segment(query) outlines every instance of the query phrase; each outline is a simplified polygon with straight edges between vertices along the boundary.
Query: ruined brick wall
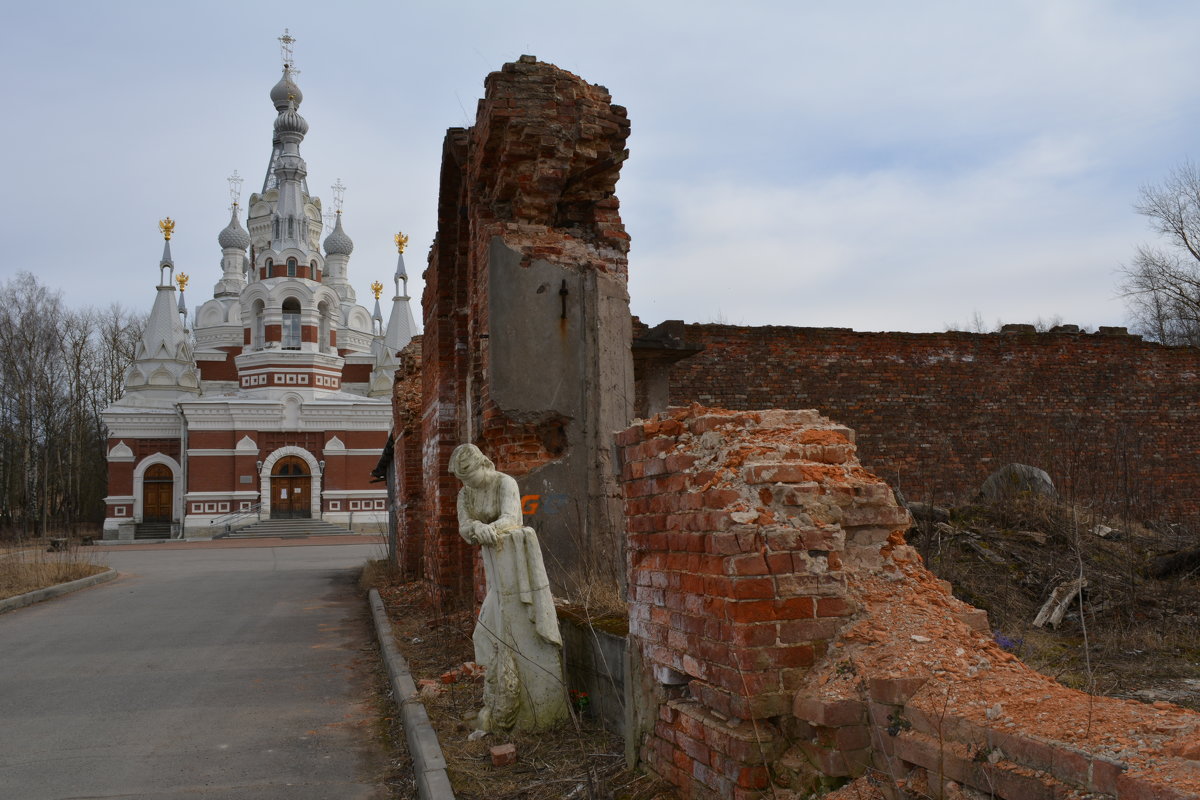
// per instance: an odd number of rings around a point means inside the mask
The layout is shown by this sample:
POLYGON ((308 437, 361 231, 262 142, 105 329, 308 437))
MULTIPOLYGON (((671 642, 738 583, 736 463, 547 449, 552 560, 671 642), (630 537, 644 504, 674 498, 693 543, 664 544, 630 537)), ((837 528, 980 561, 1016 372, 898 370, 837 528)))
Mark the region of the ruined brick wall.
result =
POLYGON ((635 671, 635 735, 644 766, 674 784, 689 799, 805 796, 855 778, 840 798, 965 797, 964 789, 1007 800, 1077 797, 1185 798, 1200 790, 1200 715, 1162 703, 1151 705, 1083 695, 1029 669, 991 641, 985 614, 955 599, 946 585, 927 572, 902 536, 910 520, 887 486, 858 463, 851 432, 811 411, 722 411, 695 406, 641 421, 618 435, 629 525, 630 649, 635 671))
POLYGON ((612 431, 627 425, 632 391, 626 257, 628 239, 620 220, 615 189, 629 128, 624 109, 613 104, 607 90, 527 55, 488 76, 473 128, 449 130, 444 144, 439 203, 439 227, 425 275, 422 421, 421 433, 426 575, 439 599, 450 602, 470 597, 472 553, 457 535, 454 500, 459 487, 448 471, 449 454, 461 442, 475 442, 502 470, 517 477, 523 492, 570 497, 563 519, 533 520, 551 554, 550 564, 569 563, 574 555, 603 538, 609 547, 620 541, 619 496, 608 460, 612 431), (583 539, 569 542, 568 529, 583 539))
POLYGON ((422 336, 417 335, 399 353, 400 365, 396 372, 392 398, 393 477, 393 497, 398 499, 397 513, 393 516, 395 549, 392 555, 395 565, 406 579, 425 578, 426 566, 424 509, 422 499, 422 463, 421 459, 422 393, 421 358, 422 336))
POLYGON ((839 329, 673 324, 684 342, 705 346, 705 350, 670 367, 670 404, 698 403, 733 408, 815 408, 855 429, 868 466, 912 500, 945 501, 972 493, 989 473, 1008 462, 1023 462, 1045 469, 1065 494, 1110 510, 1124 503, 1144 519, 1162 515, 1200 520, 1200 412, 1193 398, 1200 385, 1200 350, 1156 345, 1128 335, 1063 333, 865 333, 839 329))

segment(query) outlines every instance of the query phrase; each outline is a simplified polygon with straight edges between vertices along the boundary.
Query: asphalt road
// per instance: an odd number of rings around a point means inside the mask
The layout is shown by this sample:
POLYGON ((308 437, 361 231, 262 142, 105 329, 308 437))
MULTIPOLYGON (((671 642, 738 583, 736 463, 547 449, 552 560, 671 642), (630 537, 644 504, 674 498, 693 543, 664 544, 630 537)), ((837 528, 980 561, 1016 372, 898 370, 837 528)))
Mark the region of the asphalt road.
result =
POLYGON ((319 800, 387 797, 379 782, 384 756, 372 739, 373 711, 364 701, 374 660, 364 602, 356 592, 357 566, 380 553, 380 545, 268 546, 112 549, 101 558, 123 574, 115 581, 0 616, 0 800, 62 800, 68 798, 137 798, 141 800, 200 798, 319 800))

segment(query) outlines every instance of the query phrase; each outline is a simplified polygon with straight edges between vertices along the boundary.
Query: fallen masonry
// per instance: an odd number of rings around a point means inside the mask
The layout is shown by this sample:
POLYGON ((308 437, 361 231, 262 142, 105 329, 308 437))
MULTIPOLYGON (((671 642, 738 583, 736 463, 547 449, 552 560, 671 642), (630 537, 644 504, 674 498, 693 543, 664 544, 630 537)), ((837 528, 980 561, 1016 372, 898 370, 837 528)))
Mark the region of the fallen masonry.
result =
POLYGON ((885 484, 859 466, 851 432, 810 411, 729 412, 693 406, 639 421, 619 435, 629 535, 631 651, 641 670, 637 707, 640 754, 648 768, 679 786, 688 798, 785 796, 780 791, 808 792, 852 777, 886 797, 903 797, 899 786, 923 786, 939 797, 946 782, 1008 800, 1080 796, 1182 798, 1200 795, 1200 715, 1177 707, 1088 696, 1033 671, 992 641, 984 614, 955 599, 902 539, 910 520, 885 484))

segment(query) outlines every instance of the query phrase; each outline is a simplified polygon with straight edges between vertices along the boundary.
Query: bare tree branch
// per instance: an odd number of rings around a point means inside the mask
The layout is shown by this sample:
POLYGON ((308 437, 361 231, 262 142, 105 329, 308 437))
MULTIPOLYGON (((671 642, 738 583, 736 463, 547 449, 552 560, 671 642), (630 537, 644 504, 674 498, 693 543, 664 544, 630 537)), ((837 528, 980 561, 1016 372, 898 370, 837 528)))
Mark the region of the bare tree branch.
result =
POLYGON ((1148 338, 1167 344, 1200 346, 1200 170, 1189 161, 1174 168, 1161 183, 1143 185, 1134 209, 1149 220, 1151 228, 1162 238, 1161 246, 1139 245, 1132 261, 1123 267, 1120 291, 1126 300, 1131 322, 1135 330, 1148 338))

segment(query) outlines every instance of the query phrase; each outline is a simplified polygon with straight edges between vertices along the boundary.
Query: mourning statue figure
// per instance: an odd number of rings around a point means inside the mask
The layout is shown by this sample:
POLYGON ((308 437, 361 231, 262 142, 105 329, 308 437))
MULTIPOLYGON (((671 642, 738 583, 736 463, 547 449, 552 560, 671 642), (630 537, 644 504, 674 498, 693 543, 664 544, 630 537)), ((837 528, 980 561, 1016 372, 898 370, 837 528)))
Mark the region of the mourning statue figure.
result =
POLYGON ((458 533, 469 543, 480 545, 486 580, 486 592, 473 635, 476 662, 485 667, 484 704, 476 719, 476 727, 484 731, 539 730, 552 726, 568 715, 562 672, 562 639, 536 532, 523 524, 519 489, 514 478, 496 470, 494 464, 475 445, 461 444, 452 453, 449 470, 463 483, 457 498, 458 533))

